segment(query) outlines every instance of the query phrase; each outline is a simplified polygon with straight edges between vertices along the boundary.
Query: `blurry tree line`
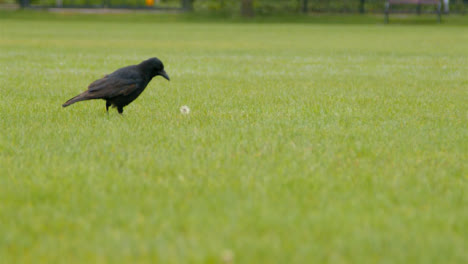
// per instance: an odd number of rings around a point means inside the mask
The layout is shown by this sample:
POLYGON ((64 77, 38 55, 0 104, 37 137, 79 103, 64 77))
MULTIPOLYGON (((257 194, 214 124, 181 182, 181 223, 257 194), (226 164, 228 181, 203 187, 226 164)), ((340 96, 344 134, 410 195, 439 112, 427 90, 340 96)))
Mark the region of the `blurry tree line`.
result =
MULTIPOLYGON (((311 12, 348 13, 376 13, 383 12, 384 8, 385 0, 15 0, 21 3, 27 3, 45 6, 71 6, 78 7, 82 6, 99 8, 100 7, 145 7, 168 8, 182 8, 186 10, 204 11, 229 13, 234 14, 240 14, 244 16, 248 16, 284 13, 307 13, 311 12)), ((450 0, 450 12, 464 13, 468 8, 468 0, 450 0)), ((400 8, 412 11, 413 7, 404 6, 400 8)), ((423 9, 431 10, 432 6, 424 6, 423 9)))
MULTIPOLYGON (((233 12, 239 12, 245 16, 253 16, 257 14, 284 13, 296 13, 301 12, 306 13, 311 12, 350 13, 380 13, 384 11, 385 0, 184 0, 189 2, 188 9, 233 12)), ((468 0, 450 0, 450 9, 451 11, 464 13, 468 6, 468 0)), ((407 9, 417 9, 422 7, 412 6, 402 6, 395 9, 407 9)), ((424 6, 421 8, 430 10, 433 6, 424 6)))

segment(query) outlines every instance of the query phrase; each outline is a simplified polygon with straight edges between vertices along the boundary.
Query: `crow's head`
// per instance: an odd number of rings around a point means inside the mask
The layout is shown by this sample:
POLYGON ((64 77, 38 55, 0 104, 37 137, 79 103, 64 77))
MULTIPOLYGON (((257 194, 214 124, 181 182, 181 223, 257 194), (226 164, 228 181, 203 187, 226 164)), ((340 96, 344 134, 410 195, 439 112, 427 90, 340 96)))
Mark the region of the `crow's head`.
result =
POLYGON ((163 63, 157 58, 155 57, 144 61, 139 65, 152 77, 159 75, 163 77, 169 81, 170 79, 167 73, 165 72, 163 63))

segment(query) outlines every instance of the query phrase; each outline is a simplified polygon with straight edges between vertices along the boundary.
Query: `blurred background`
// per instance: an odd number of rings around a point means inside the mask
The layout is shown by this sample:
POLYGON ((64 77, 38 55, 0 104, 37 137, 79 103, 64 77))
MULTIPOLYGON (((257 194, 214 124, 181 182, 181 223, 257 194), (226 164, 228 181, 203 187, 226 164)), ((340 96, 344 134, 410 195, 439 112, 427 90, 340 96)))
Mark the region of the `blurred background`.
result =
MULTIPOLYGON (((386 0, 0 0, 0 7, 24 8, 117 8, 163 10, 209 12, 248 16, 275 14, 314 13, 384 13, 386 0)), ((465 14, 468 6, 468 0, 441 0, 443 13, 450 13, 465 14)), ((392 6, 392 10, 403 12, 435 12, 434 5, 425 5, 415 4, 413 5, 398 5, 392 6)))

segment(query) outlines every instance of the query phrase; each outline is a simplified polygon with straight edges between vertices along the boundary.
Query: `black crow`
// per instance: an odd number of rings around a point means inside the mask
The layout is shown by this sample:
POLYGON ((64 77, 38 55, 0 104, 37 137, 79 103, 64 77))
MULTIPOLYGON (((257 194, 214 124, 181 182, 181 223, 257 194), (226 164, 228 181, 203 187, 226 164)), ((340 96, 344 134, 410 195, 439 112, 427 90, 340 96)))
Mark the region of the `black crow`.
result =
POLYGON ((106 101, 106 112, 110 106, 116 107, 119 113, 123 114, 123 107, 129 104, 141 94, 153 77, 159 75, 170 81, 170 79, 164 69, 163 63, 157 58, 150 58, 137 65, 133 65, 122 68, 91 83, 86 91, 72 98, 62 105, 64 107, 68 106, 74 103, 81 101, 93 99, 102 99, 106 101))

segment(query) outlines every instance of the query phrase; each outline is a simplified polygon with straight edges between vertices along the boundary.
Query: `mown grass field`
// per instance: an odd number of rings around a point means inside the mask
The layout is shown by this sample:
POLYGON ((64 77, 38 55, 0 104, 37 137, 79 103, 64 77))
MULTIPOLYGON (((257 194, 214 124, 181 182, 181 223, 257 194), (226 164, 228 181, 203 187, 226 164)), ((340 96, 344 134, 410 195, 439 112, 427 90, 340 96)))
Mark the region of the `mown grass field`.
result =
POLYGON ((127 15, 114 19, 97 19, 93 16, 34 15, 34 20, 9 13, 0 22, 0 263, 468 263, 468 127, 468 27, 432 23, 396 25, 368 24, 275 23, 169 22, 127 15), (157 76, 142 94, 120 117, 114 109, 106 115, 104 101, 81 102, 64 109, 61 104, 85 89, 89 83, 122 66, 135 64, 155 55, 165 63, 171 82, 157 76), (178 110, 184 104, 192 109, 190 115, 184 117, 178 110))

